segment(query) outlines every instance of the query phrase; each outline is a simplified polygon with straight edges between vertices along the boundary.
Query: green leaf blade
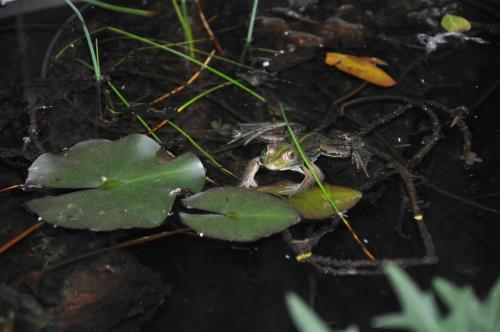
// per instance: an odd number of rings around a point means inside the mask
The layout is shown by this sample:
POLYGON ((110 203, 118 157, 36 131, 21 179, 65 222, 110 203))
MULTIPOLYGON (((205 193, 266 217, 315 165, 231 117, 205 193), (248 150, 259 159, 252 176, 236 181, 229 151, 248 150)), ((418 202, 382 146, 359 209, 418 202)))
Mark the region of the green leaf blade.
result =
POLYGON ((27 203, 28 207, 46 221, 54 225, 72 229, 88 229, 94 231, 110 231, 118 229, 139 228, 152 228, 161 225, 169 213, 176 195, 171 193, 171 188, 160 187, 152 188, 148 193, 138 184, 119 187, 109 190, 94 189, 74 192, 57 196, 49 196, 32 200, 27 203))
POLYGON ((300 332, 329 332, 330 330, 320 317, 310 308, 306 305, 302 299, 296 294, 292 292, 286 294, 285 298, 288 309, 289 312, 295 325, 300 332))
POLYGON ((209 211, 209 214, 198 214, 180 213, 180 217, 184 223, 204 236, 224 240, 244 242, 254 241, 281 231, 298 222, 300 218, 297 212, 284 201, 268 194, 241 188, 226 187, 211 189, 202 193, 183 199, 183 204, 189 208, 209 211))

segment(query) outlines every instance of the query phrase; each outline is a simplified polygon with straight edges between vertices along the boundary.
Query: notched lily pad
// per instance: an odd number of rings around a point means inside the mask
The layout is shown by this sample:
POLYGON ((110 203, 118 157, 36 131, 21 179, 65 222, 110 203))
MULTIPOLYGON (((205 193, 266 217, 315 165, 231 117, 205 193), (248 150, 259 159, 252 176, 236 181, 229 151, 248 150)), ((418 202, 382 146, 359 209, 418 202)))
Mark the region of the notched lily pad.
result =
POLYGON ((180 213, 180 217, 184 223, 204 236, 224 240, 244 242, 254 241, 281 231, 298 222, 300 218, 298 213, 284 201, 269 194, 241 188, 227 187, 221 187, 212 189, 181 200, 186 207, 211 212, 210 214, 198 214, 180 213))
POLYGON ((69 228, 104 231, 134 227, 151 228, 160 225, 167 216, 180 189, 188 189, 194 192, 201 191, 204 184, 205 170, 199 159, 193 153, 186 153, 171 161, 158 158, 158 153, 162 153, 161 147, 148 136, 133 134, 116 141, 102 140, 92 140, 81 142, 59 155, 43 154, 31 165, 25 185, 29 187, 88 189, 57 196, 50 196, 32 200, 27 203, 28 207, 46 221, 52 224, 69 228))

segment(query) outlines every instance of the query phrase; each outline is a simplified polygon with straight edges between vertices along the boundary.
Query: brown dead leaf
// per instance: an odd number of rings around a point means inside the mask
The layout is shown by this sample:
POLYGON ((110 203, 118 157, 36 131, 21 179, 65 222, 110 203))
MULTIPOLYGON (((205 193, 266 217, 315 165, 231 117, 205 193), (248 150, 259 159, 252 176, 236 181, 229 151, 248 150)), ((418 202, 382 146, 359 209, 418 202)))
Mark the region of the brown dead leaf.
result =
POLYGON ((376 66, 378 65, 387 65, 387 63, 381 59, 370 57, 360 57, 339 53, 331 52, 327 52, 325 60, 326 64, 335 66, 339 70, 369 82, 378 86, 389 87, 396 85, 396 81, 384 71, 376 66))

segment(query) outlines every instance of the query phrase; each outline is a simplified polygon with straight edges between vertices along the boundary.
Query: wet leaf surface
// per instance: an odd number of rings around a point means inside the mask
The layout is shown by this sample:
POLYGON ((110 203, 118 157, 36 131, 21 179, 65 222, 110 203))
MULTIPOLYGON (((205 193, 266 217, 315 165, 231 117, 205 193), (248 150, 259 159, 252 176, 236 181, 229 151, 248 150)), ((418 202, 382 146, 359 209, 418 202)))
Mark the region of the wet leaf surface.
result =
POLYGON ((246 242, 260 239, 281 231, 298 222, 300 218, 297 212, 284 201, 269 194, 246 189, 229 187, 223 187, 209 190, 182 200, 183 204, 189 208, 213 212, 209 214, 198 214, 180 213, 181 219, 185 224, 206 236, 223 240, 246 242))
POLYGON ((167 216, 180 189, 189 189, 197 193, 203 188, 205 172, 203 165, 193 153, 187 153, 169 162, 158 161, 157 155, 161 147, 147 136, 133 134, 116 141, 94 140, 81 142, 59 155, 43 154, 30 167, 26 187, 74 188, 93 188, 56 196, 51 196, 35 199, 27 203, 28 207, 46 221, 52 224, 69 228, 98 230, 103 231, 135 227, 151 228, 160 225, 167 216))
MULTIPOLYGON (((300 213, 303 218, 310 219, 325 219, 337 214, 332 209, 329 203, 325 199, 321 191, 318 187, 314 187, 288 198, 289 204, 295 208, 300 213)), ((323 185, 332 198, 335 205, 340 211, 347 211, 356 205, 362 196, 361 192, 351 188, 336 186, 327 183, 323 183, 323 185)))

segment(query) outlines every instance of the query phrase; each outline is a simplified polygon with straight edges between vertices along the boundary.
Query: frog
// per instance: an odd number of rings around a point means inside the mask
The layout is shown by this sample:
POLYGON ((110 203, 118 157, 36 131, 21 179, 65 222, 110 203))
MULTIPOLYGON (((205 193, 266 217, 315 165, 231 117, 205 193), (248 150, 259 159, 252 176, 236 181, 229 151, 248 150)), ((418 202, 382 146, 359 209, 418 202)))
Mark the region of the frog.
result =
MULTIPOLYGON (((314 176, 306 165, 287 133, 278 131, 280 124, 267 124, 261 126, 270 130, 261 129, 256 133, 238 133, 239 138, 246 138, 245 144, 255 138, 268 142, 260 155, 250 160, 245 169, 239 185, 246 188, 257 188, 258 184, 254 178, 261 167, 273 171, 293 171, 302 174, 305 178, 299 183, 290 183, 279 193, 285 196, 292 196, 311 187, 315 182, 314 176)), ((324 173, 315 163, 320 156, 336 158, 351 158, 357 169, 362 171, 369 177, 366 166, 372 154, 364 148, 364 143, 361 138, 353 134, 339 130, 335 130, 327 136, 317 132, 300 133, 299 142, 313 169, 320 181, 324 181, 324 173)))

